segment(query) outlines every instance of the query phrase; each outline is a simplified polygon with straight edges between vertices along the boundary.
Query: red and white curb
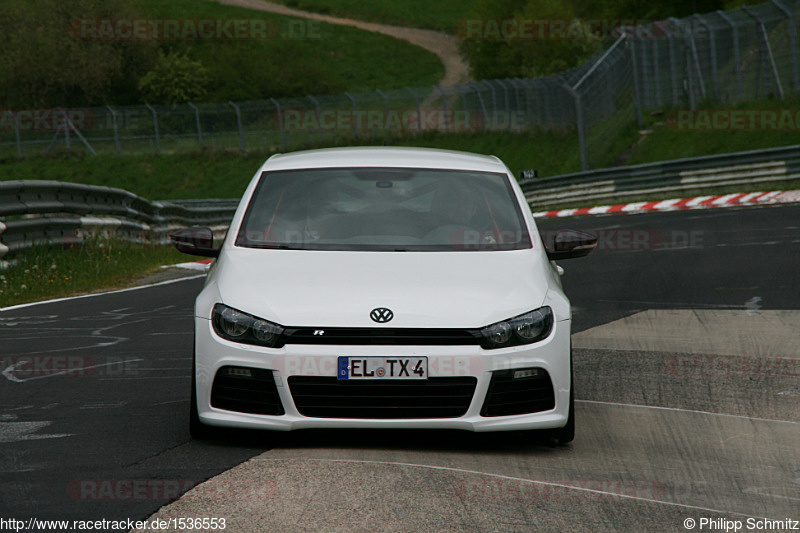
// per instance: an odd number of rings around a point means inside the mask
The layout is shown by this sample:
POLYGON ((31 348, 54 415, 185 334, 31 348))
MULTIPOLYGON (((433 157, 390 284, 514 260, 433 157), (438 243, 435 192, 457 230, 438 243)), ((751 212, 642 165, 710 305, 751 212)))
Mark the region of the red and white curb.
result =
POLYGON ((789 203, 800 203, 800 189, 790 191, 781 191, 741 193, 713 196, 703 196, 679 199, 673 199, 658 201, 640 202, 583 208, 535 212, 533 216, 539 218, 553 218, 586 215, 615 214, 625 214, 649 212, 659 212, 700 209, 765 205, 789 203))

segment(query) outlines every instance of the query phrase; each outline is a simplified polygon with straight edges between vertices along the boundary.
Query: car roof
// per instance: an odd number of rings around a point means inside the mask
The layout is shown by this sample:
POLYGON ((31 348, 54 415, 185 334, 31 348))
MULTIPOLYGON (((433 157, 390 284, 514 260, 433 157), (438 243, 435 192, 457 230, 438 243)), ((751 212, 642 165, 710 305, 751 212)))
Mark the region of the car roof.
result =
POLYGON ((457 151, 425 148, 397 147, 343 147, 302 151, 275 155, 269 158, 261 168, 261 171, 283 170, 307 168, 352 167, 393 167, 451 169, 496 172, 507 172, 505 165, 495 156, 489 156, 457 151))

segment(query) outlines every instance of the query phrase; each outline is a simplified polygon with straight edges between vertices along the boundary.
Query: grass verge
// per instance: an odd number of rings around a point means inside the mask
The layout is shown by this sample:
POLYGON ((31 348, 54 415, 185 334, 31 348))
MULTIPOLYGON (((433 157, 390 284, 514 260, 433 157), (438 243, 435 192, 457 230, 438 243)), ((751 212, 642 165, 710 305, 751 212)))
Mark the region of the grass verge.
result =
POLYGON ((386 24, 436 30, 452 34, 457 21, 468 17, 479 0, 441 0, 434 2, 423 0, 407 0, 400 2, 389 0, 373 0, 366 2, 362 0, 276 0, 280 3, 296 9, 386 24))
POLYGON ((398 39, 349 27, 309 21, 217 3, 211 0, 138 0, 144 17, 169 20, 190 18, 195 19, 226 20, 257 19, 266 20, 270 31, 266 38, 230 39, 197 39, 165 41, 160 47, 180 51, 188 50, 191 57, 207 67, 212 77, 208 93, 202 100, 208 102, 244 101, 307 94, 333 94, 405 87, 435 85, 444 74, 444 66, 434 53, 398 39))
POLYGON ((0 271, 0 308, 25 303, 119 288, 128 287, 131 282, 145 274, 155 271, 162 265, 187 261, 187 257, 171 248, 135 249, 124 243, 108 243, 102 247, 90 247, 71 249, 59 247, 42 247, 30 249, 16 256, 16 265, 0 271))

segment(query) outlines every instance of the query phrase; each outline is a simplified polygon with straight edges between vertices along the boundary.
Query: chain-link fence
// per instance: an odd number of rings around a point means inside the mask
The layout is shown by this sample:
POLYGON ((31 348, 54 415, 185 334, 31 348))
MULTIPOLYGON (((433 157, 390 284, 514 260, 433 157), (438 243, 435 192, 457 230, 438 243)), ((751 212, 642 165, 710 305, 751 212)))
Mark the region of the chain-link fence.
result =
POLYGON ((773 0, 758 6, 658 22, 649 25, 622 28, 607 48, 579 67, 552 76, 474 82, 448 87, 413 88, 336 95, 295 97, 236 103, 128 106, 63 109, 0 111, 0 150, 23 157, 60 150, 86 150, 92 153, 172 153, 202 148, 288 150, 391 136, 396 133, 502 131, 578 131, 583 170, 611 163, 621 149, 613 144, 623 130, 642 127, 644 110, 666 107, 693 110, 702 102, 727 102, 785 96, 799 91, 797 17, 800 0, 773 0))

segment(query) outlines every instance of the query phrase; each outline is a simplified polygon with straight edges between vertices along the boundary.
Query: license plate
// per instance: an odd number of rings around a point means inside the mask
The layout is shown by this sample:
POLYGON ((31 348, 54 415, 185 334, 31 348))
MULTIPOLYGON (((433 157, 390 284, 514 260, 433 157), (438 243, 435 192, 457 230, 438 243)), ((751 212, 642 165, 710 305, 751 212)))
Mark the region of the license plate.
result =
POLYGON ((427 357, 345 357, 338 357, 338 371, 337 376, 339 380, 356 379, 428 379, 428 364, 427 357))

